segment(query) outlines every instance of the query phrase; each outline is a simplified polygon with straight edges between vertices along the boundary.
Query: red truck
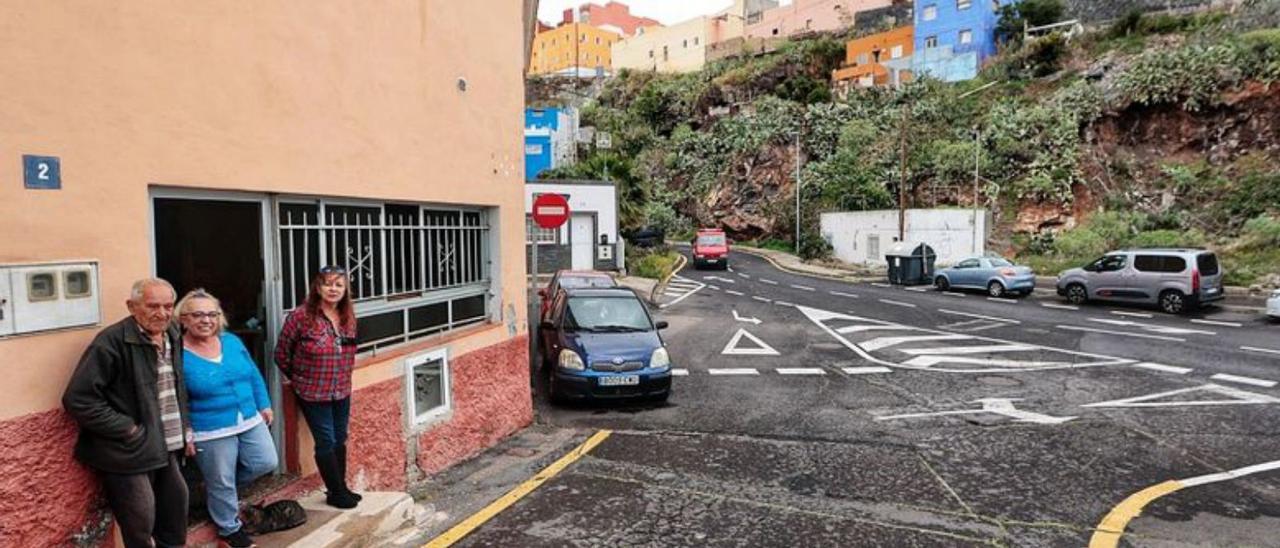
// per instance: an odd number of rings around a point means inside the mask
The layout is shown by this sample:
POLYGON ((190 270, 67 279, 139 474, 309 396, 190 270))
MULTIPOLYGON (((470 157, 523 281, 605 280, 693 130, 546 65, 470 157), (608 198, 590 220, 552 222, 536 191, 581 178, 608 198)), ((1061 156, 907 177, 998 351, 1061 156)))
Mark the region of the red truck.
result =
POLYGON ((728 269, 730 242, 722 229, 698 229, 692 243, 694 265, 697 270, 706 267, 717 267, 723 269, 728 269))

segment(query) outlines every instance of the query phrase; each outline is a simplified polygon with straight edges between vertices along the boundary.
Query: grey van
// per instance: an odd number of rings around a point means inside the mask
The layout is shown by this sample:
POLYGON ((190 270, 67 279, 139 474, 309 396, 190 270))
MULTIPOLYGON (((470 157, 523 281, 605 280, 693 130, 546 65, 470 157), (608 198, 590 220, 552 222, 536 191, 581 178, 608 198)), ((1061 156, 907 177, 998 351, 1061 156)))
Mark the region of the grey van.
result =
POLYGON ((1105 300, 1143 304, 1157 304, 1162 311, 1173 314, 1181 313, 1207 303, 1223 299, 1223 273, 1215 254, 1211 251, 1196 249, 1137 249, 1111 252, 1083 267, 1062 271, 1057 281, 1057 293, 1076 305, 1091 300, 1105 300))

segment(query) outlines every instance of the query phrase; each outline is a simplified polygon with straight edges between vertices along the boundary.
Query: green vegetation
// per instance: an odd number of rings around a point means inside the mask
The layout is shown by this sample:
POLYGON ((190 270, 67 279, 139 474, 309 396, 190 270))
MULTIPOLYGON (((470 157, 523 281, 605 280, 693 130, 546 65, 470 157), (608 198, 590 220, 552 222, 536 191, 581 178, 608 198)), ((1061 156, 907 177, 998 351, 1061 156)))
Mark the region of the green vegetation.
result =
POLYGON ((680 257, 678 253, 665 247, 648 250, 628 248, 627 262, 631 275, 639 277, 660 280, 664 279, 672 273, 680 257))
POLYGON ((859 90, 834 98, 828 86, 830 71, 842 62, 844 37, 825 36, 790 41, 771 54, 719 61, 696 73, 672 75, 622 70, 583 111, 583 122, 613 135, 613 150, 587 150, 584 163, 551 176, 601 176, 605 168, 618 183, 624 229, 657 224, 671 235, 689 233, 694 226, 725 226, 736 239, 794 251, 796 159, 800 159, 801 253, 810 258, 830 253, 817 230, 821 212, 891 208, 902 191, 911 207, 971 206, 976 162, 980 177, 978 202, 994 210, 1006 250, 1046 272, 1083 263, 1112 248, 1124 246, 1204 245, 1221 250, 1232 281, 1240 284, 1280 269, 1275 252, 1262 245, 1235 245, 1266 232, 1254 219, 1280 216, 1280 136, 1257 135, 1243 142, 1220 131, 1245 131, 1218 123, 1238 108, 1276 108, 1257 98, 1251 107, 1240 107, 1240 94, 1260 97, 1280 83, 1280 3, 1250 0, 1231 13, 1211 12, 1182 16, 1133 14, 1102 31, 1067 40, 1056 34, 1022 41, 1021 28, 1060 20, 1062 6, 1054 0, 1027 0, 1004 10, 1005 50, 973 81, 948 84, 921 77, 898 89, 859 90), (1027 208, 1058 210, 1058 220, 1012 232, 1011 223, 1027 208))

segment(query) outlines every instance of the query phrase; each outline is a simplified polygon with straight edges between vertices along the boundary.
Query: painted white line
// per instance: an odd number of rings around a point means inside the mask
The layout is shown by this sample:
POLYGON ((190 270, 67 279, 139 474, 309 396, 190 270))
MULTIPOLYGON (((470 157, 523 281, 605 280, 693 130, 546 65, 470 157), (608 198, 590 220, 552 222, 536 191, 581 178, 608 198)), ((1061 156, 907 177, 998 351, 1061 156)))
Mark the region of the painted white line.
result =
POLYGON ((1246 346, 1241 346, 1240 349, 1248 351, 1264 353, 1275 354, 1280 355, 1280 350, 1262 348, 1246 346))
POLYGON ((762 278, 758 280, 762 283, 763 283, 771 285, 778 285, 778 282, 771 280, 762 278))
POLYGON ((806 291, 815 291, 815 288, 806 286, 792 284, 790 287, 796 289, 806 291))
POLYGON ((911 355, 940 355, 945 356, 952 355, 975 354, 981 354, 1003 352, 1026 351, 1035 350, 1034 347, 1022 345, 983 345, 979 346, 957 347, 945 347, 902 349, 899 351, 911 355))
POLYGON ((771 303, 772 301, 770 299, 758 296, 752 296, 751 299, 766 303, 771 303))
POLYGON ((1194 369, 1147 362, 1133 364, 1134 368, 1135 367, 1158 371, 1182 375, 1192 371, 1194 369))
POLYGON ((677 291, 673 291, 669 290, 668 291, 664 291, 664 295, 671 297, 679 297, 685 294, 685 293, 677 291))
POLYGON ((1270 396, 1249 392, 1232 387, 1215 384, 1207 384, 1201 386, 1185 388, 1171 391, 1117 400, 1087 404, 1080 406, 1086 408, 1139 408, 1241 405, 1278 404, 1280 400, 1270 396), (1188 399, 1186 395, 1206 396, 1212 399, 1188 399))
POLYGON ((1054 309, 1067 310, 1078 311, 1079 307, 1071 305, 1066 305, 1051 303, 1041 303, 1042 307, 1054 309))
POLYGON ((1123 311, 1110 311, 1111 314, 1130 317, 1145 318, 1153 318, 1154 314, 1123 311))
POLYGON ((1015 299, 1002 298, 994 297, 987 297, 987 301, 998 302, 1005 304, 1017 304, 1020 302, 1015 299))
POLYGON ((778 300, 773 302, 773 304, 781 306, 793 307, 796 306, 792 303, 785 301, 778 300))
POLYGON ((826 371, 821 368, 778 368, 776 370, 778 374, 785 375, 826 375, 826 371))
POLYGON ((858 343, 858 345, 867 351, 874 351, 905 343, 923 342, 945 340, 966 340, 971 338, 961 335, 946 334, 948 335, 924 335, 910 336, 888 337, 881 337, 858 343))
POLYGON ((868 367, 848 367, 842 368, 842 371, 850 375, 874 374, 883 373, 892 373, 891 369, 887 367, 877 366, 870 366, 868 367))
POLYGON ((746 279, 750 279, 751 277, 750 275, 743 273, 739 273, 735 272, 736 275, 742 278, 746 279))
POLYGON ((1180 342, 1185 342, 1185 339, 1181 338, 1125 332, 1121 332, 1110 330, 1099 329, 1062 325, 1057 325, 1056 328, 1064 330, 1087 332, 1129 337, 1142 338, 1180 342))
POLYGON ((671 376, 688 376, 690 372, 686 369, 671 369, 671 376))
POLYGON ((706 286, 713 290, 720 291, 721 289, 719 286, 713 285, 706 286))
POLYGON ((912 329, 900 325, 886 324, 877 324, 867 325, 852 325, 839 328, 834 330, 835 333, 844 334, 876 330, 910 330, 912 329))
POLYGON ((728 294, 738 296, 744 296, 745 294, 741 292, 733 290, 725 290, 725 293, 728 294))
POLYGON ((982 315, 956 311, 945 309, 938 309, 938 311, 945 314, 949 314, 975 318, 994 321, 1013 324, 1018 324, 1022 323, 1018 320, 982 315))
POLYGON ((859 298, 859 296, 855 294, 846 293, 837 291, 829 291, 829 294, 836 296, 851 298, 859 298))
POLYGON ((929 367, 941 363, 955 363, 992 366, 996 367, 1011 368, 1031 367, 1044 368, 1059 368, 1070 367, 1074 364, 1067 362, 1043 362, 1023 360, 1015 360, 975 358, 956 356, 918 356, 906 361, 901 365, 915 367, 929 367))
POLYGON ((1137 327, 1146 331, 1170 335, 1198 334, 1214 336, 1217 332, 1183 328, 1168 326, 1156 325, 1129 320, 1118 320, 1102 318, 1089 318, 1089 321, 1112 325, 1137 327))
POLYGON ((706 287, 705 285, 701 285, 697 288, 692 290, 685 293, 681 296, 668 303, 659 304, 658 308, 663 309, 667 308, 674 305, 678 303, 706 287))
POLYGON ((941 294, 952 297, 965 297, 968 296, 964 293, 956 292, 952 291, 948 291, 941 294))
POLYGON ((1178 481, 1185 487, 1190 487, 1197 486, 1209 483, 1234 479, 1253 474, 1273 470, 1280 469, 1280 460, 1254 465, 1220 473, 1211 474, 1180 480, 1178 481))
POLYGON ((1222 321, 1213 320, 1191 319, 1190 322, 1199 324, 1232 327, 1243 327, 1242 323, 1222 321))
POLYGON ((915 308, 917 307, 917 305, 909 303, 885 299, 879 299, 879 302, 892 305, 904 307, 915 308))
POLYGON ((894 287, 890 284, 882 283, 876 283, 873 282, 869 284, 876 287, 888 288, 890 288, 894 287))
POLYGON ((758 370, 751 368, 713 368, 708 370, 708 374, 715 376, 728 376, 751 375, 757 375, 759 374, 758 370))
POLYGON ((1244 384, 1269 388, 1277 385, 1276 381, 1265 380, 1248 377, 1225 374, 1216 374, 1211 376, 1212 379, 1229 382, 1244 384))
POLYGON ((904 289, 915 292, 925 292, 933 290, 933 288, 929 286, 920 286, 918 287, 910 287, 904 289))

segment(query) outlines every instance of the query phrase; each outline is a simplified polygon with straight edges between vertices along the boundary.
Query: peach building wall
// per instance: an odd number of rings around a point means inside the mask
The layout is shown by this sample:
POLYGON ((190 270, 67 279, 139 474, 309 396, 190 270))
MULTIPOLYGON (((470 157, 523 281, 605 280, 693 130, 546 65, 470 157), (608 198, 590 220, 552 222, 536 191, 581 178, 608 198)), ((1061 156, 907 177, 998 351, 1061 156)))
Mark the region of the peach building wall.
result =
POLYGON ((818 32, 835 30, 852 26, 856 12, 884 7, 891 4, 891 0, 793 0, 791 4, 764 11, 761 21, 747 24, 745 32, 748 37, 757 38, 783 37, 806 31, 818 32))

